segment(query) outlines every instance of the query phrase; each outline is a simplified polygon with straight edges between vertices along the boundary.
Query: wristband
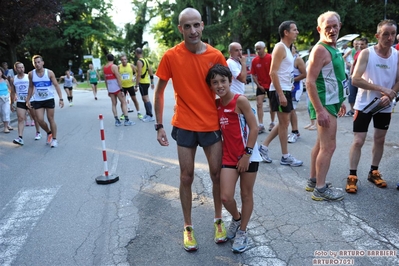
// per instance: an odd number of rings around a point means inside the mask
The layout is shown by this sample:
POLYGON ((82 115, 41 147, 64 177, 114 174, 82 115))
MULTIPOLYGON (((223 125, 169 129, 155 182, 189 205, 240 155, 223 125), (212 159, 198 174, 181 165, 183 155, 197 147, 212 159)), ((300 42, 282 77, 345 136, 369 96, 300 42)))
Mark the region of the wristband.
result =
POLYGON ((150 75, 150 79, 154 79, 154 76, 152 75, 150 75))
POLYGON ((63 101, 63 99, 59 99, 59 101, 63 101))
POLYGON ((252 155, 253 151, 253 148, 247 147, 245 149, 246 154, 251 155, 252 155))

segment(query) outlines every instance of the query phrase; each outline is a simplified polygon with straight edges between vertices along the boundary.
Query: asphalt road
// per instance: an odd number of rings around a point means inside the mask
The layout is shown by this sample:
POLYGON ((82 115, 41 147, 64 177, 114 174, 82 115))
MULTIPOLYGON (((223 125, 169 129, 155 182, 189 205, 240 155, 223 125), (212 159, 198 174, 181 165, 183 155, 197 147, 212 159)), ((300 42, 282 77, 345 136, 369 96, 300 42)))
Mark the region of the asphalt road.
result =
MULTIPOLYGON (((254 195, 255 203, 253 215, 249 225, 250 249, 241 254, 232 254, 231 243, 216 245, 213 241, 213 206, 206 160, 201 148, 198 148, 193 189, 193 221, 199 247, 198 252, 188 253, 182 248, 183 221, 178 192, 179 180, 179 169, 175 142, 170 138, 170 147, 161 147, 157 142, 153 124, 138 121, 133 112, 129 114, 136 125, 129 127, 114 127, 109 98, 104 90, 100 92, 98 101, 94 101, 90 91, 75 91, 75 106, 56 110, 59 147, 52 149, 45 145, 45 140, 34 141, 34 127, 27 127, 24 134, 25 144, 22 148, 12 143, 17 131, 0 135, 0 265, 319 265, 328 261, 332 265, 399 265, 399 260, 396 254, 399 246, 398 207, 396 184, 398 182, 399 114, 393 112, 391 125, 386 140, 385 151, 380 169, 388 183, 388 188, 380 190, 367 181, 372 146, 370 133, 363 149, 358 171, 360 181, 358 194, 348 195, 340 202, 314 202, 304 188, 309 174, 310 152, 315 142, 316 132, 302 129, 308 122, 304 99, 299 105, 298 113, 301 138, 294 144, 289 144, 289 152, 305 162, 302 167, 293 168, 279 165, 280 151, 279 139, 275 139, 270 146, 271 164, 262 163, 258 172, 254 195), (119 181, 110 185, 97 185, 94 178, 104 174, 98 116, 101 112, 104 116, 105 133, 109 170, 120 177, 119 181)), ((337 138, 338 143, 328 176, 334 186, 344 188, 348 171, 348 156, 352 138, 350 117, 339 118, 337 138)), ((164 124, 169 137, 171 128, 168 122, 173 114, 173 89, 167 86, 164 124)), ((262 142, 268 133, 259 134, 258 141, 262 142)), ((231 218, 224 210, 226 226, 231 218)), ((248 85, 248 95, 252 95, 252 88, 248 85)), ((271 122, 265 112, 265 123, 271 122)))

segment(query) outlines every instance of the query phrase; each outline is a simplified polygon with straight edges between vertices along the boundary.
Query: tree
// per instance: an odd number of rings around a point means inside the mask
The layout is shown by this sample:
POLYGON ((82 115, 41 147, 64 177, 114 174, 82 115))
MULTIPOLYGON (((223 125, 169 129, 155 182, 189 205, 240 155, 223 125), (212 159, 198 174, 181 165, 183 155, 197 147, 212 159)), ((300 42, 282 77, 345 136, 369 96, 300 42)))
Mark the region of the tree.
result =
POLYGON ((0 46, 1 46, 8 51, 10 63, 17 61, 16 48, 24 39, 27 34, 33 29, 38 27, 47 28, 54 28, 57 24, 56 16, 61 10, 61 0, 38 0, 32 1, 10 0, 8 1, 2 1, 0 16, 0 37, 1 35, 0 46))

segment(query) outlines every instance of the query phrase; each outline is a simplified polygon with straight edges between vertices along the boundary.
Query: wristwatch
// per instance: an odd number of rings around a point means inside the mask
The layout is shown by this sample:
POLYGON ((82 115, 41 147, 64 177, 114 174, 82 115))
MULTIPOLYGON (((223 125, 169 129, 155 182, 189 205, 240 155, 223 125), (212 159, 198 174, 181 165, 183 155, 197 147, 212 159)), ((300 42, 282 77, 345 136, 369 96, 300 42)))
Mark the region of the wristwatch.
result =
POLYGON ((163 128, 163 125, 161 124, 154 124, 155 130, 158 131, 158 130, 163 128))

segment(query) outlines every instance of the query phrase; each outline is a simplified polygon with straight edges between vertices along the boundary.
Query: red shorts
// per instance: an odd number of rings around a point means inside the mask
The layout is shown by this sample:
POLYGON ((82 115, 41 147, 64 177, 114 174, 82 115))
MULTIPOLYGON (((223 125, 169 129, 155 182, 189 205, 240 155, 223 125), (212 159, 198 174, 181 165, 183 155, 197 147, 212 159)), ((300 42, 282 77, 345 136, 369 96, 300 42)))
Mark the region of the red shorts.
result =
POLYGON ((116 96, 122 91, 120 90, 119 90, 115 92, 110 93, 112 92, 108 92, 109 97, 111 94, 112 94, 116 96))

